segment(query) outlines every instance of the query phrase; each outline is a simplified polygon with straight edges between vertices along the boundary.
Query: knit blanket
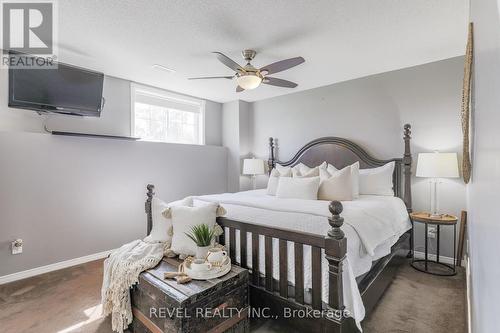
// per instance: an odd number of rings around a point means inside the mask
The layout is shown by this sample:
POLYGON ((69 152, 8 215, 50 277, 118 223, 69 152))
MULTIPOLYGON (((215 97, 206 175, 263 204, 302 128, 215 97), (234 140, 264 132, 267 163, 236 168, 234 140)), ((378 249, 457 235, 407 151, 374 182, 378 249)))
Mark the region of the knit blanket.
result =
POLYGON ((101 292, 103 311, 103 316, 112 315, 112 330, 116 332, 122 333, 132 321, 133 317, 131 307, 130 288, 138 282, 139 274, 143 271, 155 267, 163 258, 165 243, 148 243, 141 240, 135 240, 113 251, 110 255, 104 262, 104 269, 102 289, 101 292))

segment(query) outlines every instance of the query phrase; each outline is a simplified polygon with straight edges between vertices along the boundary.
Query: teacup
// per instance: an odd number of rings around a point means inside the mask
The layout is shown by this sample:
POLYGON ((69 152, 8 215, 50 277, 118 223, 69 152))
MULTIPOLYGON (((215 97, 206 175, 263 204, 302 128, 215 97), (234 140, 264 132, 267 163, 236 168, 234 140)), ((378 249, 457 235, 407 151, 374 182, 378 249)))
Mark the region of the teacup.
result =
POLYGON ((221 263, 225 260, 227 256, 227 252, 219 248, 213 247, 215 248, 210 248, 208 251, 207 260, 210 262, 216 262, 221 263))
POLYGON ((191 265, 190 266, 193 271, 199 271, 197 272, 207 271, 211 269, 212 268, 212 264, 208 262, 207 262, 203 259, 194 259, 191 263, 191 265))

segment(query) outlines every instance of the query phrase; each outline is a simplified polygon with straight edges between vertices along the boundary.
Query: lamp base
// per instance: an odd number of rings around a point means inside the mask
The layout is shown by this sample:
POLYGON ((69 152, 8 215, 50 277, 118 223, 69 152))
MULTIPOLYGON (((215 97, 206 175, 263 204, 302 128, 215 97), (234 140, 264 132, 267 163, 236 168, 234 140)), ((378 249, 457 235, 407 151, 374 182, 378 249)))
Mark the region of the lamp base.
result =
POLYGON ((428 217, 438 219, 442 218, 444 214, 433 213, 428 215, 430 216, 428 217))
POLYGON ((257 186, 256 181, 257 178, 256 175, 253 175, 251 176, 252 180, 252 184, 253 190, 256 190, 257 186))

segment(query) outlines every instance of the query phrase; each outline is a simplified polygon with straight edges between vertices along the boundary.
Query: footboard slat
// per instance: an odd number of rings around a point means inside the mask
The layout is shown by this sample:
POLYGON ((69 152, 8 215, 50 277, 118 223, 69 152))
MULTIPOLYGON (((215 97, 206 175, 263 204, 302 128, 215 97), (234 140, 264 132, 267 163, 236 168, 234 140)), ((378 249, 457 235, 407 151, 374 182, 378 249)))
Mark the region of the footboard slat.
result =
POLYGON ((223 227, 222 226, 223 232, 219 235, 218 239, 218 243, 223 245, 226 244, 225 237, 225 229, 227 228, 223 227))
POLYGON ((279 276, 279 280, 280 296, 287 298, 288 296, 288 263, 287 244, 287 240, 279 239, 279 261, 280 267, 279 276))
POLYGON ((243 268, 247 268, 247 234, 246 230, 242 229, 240 229, 240 266, 243 268))
POLYGON ((303 262, 303 244, 299 243, 294 243, 295 270, 295 301, 301 304, 304 304, 304 285, 303 262))
POLYGON ((230 254, 230 258, 233 263, 236 263, 236 241, 235 228, 230 227, 229 230, 230 237, 229 242, 230 248, 229 250, 230 254))
POLYGON ((322 306, 321 293, 321 248, 316 247, 312 247, 312 305, 313 309, 321 310, 322 306))
POLYGON ((259 277, 260 273, 259 272, 259 236, 256 232, 252 232, 252 281, 253 285, 258 286, 259 286, 259 277))
POLYGON ((273 256, 272 241, 272 237, 268 236, 265 236, 265 289, 269 291, 273 291, 273 256))

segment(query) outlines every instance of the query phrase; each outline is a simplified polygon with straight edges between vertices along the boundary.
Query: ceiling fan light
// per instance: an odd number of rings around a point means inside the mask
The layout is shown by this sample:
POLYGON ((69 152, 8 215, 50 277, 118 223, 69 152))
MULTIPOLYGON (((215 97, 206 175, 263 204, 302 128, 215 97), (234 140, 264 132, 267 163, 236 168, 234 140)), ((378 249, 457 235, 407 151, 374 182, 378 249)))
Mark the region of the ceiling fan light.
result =
POLYGON ((248 74, 244 75, 241 75, 237 77, 237 81, 239 86, 244 89, 247 90, 255 89, 256 88, 260 85, 262 81, 262 77, 259 76, 254 74, 248 74))

